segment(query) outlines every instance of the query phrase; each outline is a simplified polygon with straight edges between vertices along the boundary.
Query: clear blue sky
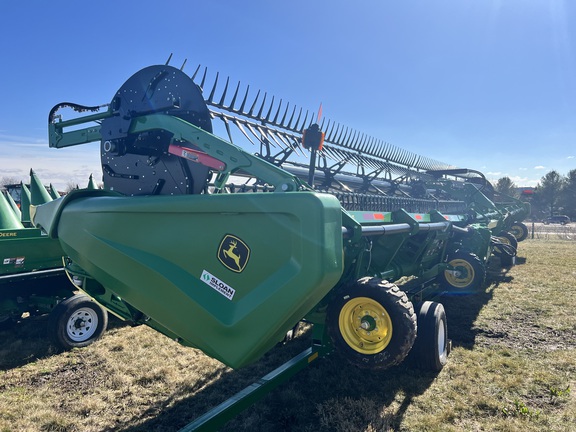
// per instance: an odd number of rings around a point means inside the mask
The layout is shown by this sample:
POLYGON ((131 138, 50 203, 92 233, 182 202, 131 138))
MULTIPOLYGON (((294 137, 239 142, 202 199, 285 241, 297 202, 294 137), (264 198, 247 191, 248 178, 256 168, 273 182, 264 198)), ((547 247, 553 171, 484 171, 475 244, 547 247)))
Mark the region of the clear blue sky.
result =
POLYGON ((0 86, 0 178, 8 176, 26 180, 32 167, 44 182, 64 188, 69 181, 85 186, 91 173, 101 176, 97 145, 56 150, 47 147, 47 115, 53 105, 64 100, 89 105, 108 103, 126 79, 141 68, 163 62, 174 52, 172 64, 178 66, 187 58, 186 72, 192 73, 198 64, 313 111, 322 103, 325 117, 415 153, 461 167, 480 170, 493 180, 508 175, 518 186, 533 186, 551 169, 564 175, 576 167, 576 3, 572 0, 342 0, 240 1, 236 0, 188 1, 24 1, 7 0, 2 6, 0 86))

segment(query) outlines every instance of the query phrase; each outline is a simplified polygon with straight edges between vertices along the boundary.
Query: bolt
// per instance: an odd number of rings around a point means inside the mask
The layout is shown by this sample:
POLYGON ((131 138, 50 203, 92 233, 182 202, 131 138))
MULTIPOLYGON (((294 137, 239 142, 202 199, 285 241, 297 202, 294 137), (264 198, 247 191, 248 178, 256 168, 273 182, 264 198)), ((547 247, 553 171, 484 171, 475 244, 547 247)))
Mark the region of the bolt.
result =
POLYGON ((116 147, 114 143, 112 141, 108 140, 104 142, 104 151, 107 152, 115 151, 116 147))

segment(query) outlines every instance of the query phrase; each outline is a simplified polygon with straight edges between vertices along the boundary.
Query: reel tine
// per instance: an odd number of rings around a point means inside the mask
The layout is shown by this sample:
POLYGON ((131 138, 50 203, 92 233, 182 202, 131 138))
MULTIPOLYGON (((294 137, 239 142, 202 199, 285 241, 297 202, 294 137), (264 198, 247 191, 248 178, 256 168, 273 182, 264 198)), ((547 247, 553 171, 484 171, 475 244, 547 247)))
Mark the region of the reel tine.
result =
POLYGON ((295 136, 288 134, 283 133, 279 133, 279 135, 282 139, 287 145, 297 156, 301 157, 305 156, 304 155, 300 148, 300 144, 298 140, 295 136))
POLYGON ((345 130, 345 126, 338 124, 334 133, 334 135, 330 141, 331 142, 335 144, 335 145, 342 146, 342 141, 344 134, 345 130))
POLYGON ((199 64, 194 72, 191 76, 191 80, 194 81, 195 81, 196 76, 199 71, 201 67, 201 65, 199 64))
POLYGON ((396 163, 404 165, 404 153, 402 149, 398 148, 398 149, 395 160, 396 163))
POLYGON ((253 129, 251 124, 250 123, 246 123, 246 126, 247 128, 257 140, 261 141, 260 137, 257 132, 253 129))
POLYGON ((309 112, 307 109, 305 116, 304 121, 303 119, 302 126, 301 125, 300 130, 301 130, 305 129, 305 127, 307 123, 309 112))
POLYGON ((273 124, 277 124, 278 117, 282 106, 282 99, 280 99, 277 111, 272 122, 273 124))
POLYGON ((260 132, 261 136, 266 139, 266 140, 271 146, 275 148, 276 147, 272 141, 276 142, 275 141, 274 139, 270 140, 268 135, 270 134, 271 135, 270 129, 264 127, 264 128, 259 125, 255 125, 256 129, 260 132))
POLYGON ((203 89, 205 84, 205 82, 207 75, 207 67, 205 67, 204 72, 200 85, 199 85, 201 89, 203 89))
POLYGON ((364 132, 360 138, 359 137, 358 144, 359 152, 368 154, 368 148, 366 144, 367 144, 368 140, 368 134, 367 136, 364 132))
POLYGON ((220 101, 218 105, 221 107, 224 107, 224 103, 226 95, 228 90, 229 82, 230 78, 228 77, 227 77, 225 86, 220 101))
POLYGON ((326 134, 329 137, 325 139, 332 142, 332 138, 335 125, 335 122, 332 123, 332 127, 331 130, 330 127, 330 123, 328 123, 327 130, 329 129, 330 129, 330 131, 330 132, 326 134))
POLYGON ((371 155, 370 150, 369 141, 370 143, 370 137, 367 135, 363 137, 362 144, 362 153, 366 154, 367 155, 371 155))
POLYGON ((366 155, 374 156, 373 151, 372 141, 373 139, 370 135, 366 135, 366 137, 363 144, 364 148, 364 153, 368 154, 366 155))
POLYGON ((370 154, 374 156, 375 157, 377 157, 376 154, 378 150, 378 141, 376 138, 372 137, 371 136, 370 143, 370 154))
POLYGON ((292 126, 292 121, 293 121, 296 110, 296 106, 294 106, 293 109, 290 119, 286 128, 292 130, 291 124, 292 126))
POLYGON ((284 138, 286 138, 284 133, 282 131, 276 130, 274 132, 276 136, 281 142, 284 147, 288 148, 292 148, 292 145, 284 138))
POLYGON ((390 143, 387 149, 387 155, 386 157, 387 161, 391 161, 393 158, 394 150, 394 146, 391 144, 390 143))
POLYGON ((373 150, 374 150, 373 142, 373 138, 372 136, 368 136, 366 142, 366 153, 372 156, 374 156, 373 150))
POLYGON ((299 112, 298 117, 295 123, 293 131, 294 130, 298 130, 296 131, 301 132, 302 130, 302 128, 298 128, 298 126, 301 116, 302 112, 302 108, 300 108, 299 112))
POLYGON ((215 92, 219 77, 219 72, 217 72, 213 87, 210 93, 208 100, 209 103, 213 103, 214 94, 215 92))
POLYGON ((278 145, 279 146, 285 148, 291 148, 289 144, 285 142, 282 138, 282 135, 276 130, 269 129, 271 135, 274 139, 274 140, 278 145))
POLYGON ((334 159, 338 160, 339 159, 343 159, 343 155, 344 156, 338 149, 326 146, 323 147, 323 152, 334 159))
POLYGON ((354 149, 350 146, 351 140, 352 142, 354 135, 355 137, 356 132, 355 130, 350 128, 349 131, 347 128, 347 134, 344 138, 344 141, 342 142, 342 146, 349 148, 352 150, 354 149))
POLYGON ((403 155, 402 162, 402 163, 405 167, 409 168, 410 166, 411 155, 407 152, 405 151, 403 155))
POLYGON ((346 147, 345 142, 349 133, 349 129, 347 126, 345 129, 343 125, 340 136, 338 138, 338 144, 343 147, 346 147))
POLYGON ((229 142, 233 144, 233 139, 228 120, 226 117, 223 117, 222 119, 224 123, 228 136, 229 140, 229 142))
POLYGON ((419 168, 424 168, 425 170, 426 161, 424 156, 418 156, 414 163, 415 167, 421 169, 419 168))
POLYGON ((234 107, 239 90, 240 85, 240 81, 238 81, 236 89, 229 106, 229 108, 233 111, 235 110, 234 107))
POLYGON ((353 134, 351 133, 349 138, 347 142, 346 143, 346 147, 353 148, 351 149, 356 150, 354 147, 354 143, 356 142, 357 138, 357 134, 358 134, 356 130, 354 130, 353 134))
POLYGON ((385 146, 386 144, 380 140, 379 141, 379 147, 377 156, 380 158, 384 158, 385 150, 385 146))
POLYGON ((406 154, 404 150, 399 148, 398 155, 396 162, 398 164, 406 166, 406 162, 405 164, 406 158, 406 154))
POLYGON ((378 154, 380 149, 379 139, 373 137, 371 143, 372 148, 371 149, 371 153, 374 157, 378 158, 378 154))
POLYGON ((396 163, 398 155, 398 152, 396 147, 393 147, 391 156, 389 158, 391 162, 395 162, 396 163))
POLYGON ((238 111, 239 111, 240 114, 244 114, 244 110, 245 104, 246 103, 249 91, 249 84, 246 89, 245 95, 240 107, 238 111))
POLYGON ((409 167, 410 166, 409 164, 411 157, 411 153, 405 150, 403 152, 402 162, 405 166, 409 167))
POLYGON ((264 107, 266 100, 267 94, 265 91, 264 96, 264 97, 258 113, 256 117, 260 119, 262 119, 262 112, 264 108, 264 107))
POLYGON ((351 144, 355 151, 360 152, 362 152, 361 144, 362 140, 363 134, 362 132, 358 131, 356 138, 352 144, 351 144))
POLYGON ((242 125, 237 118, 233 118, 233 122, 238 128, 241 132, 248 140, 252 145, 256 145, 255 144, 251 139, 242 126, 242 125))
POLYGON ((280 126, 285 127, 286 127, 284 123, 285 122, 289 107, 289 102, 288 102, 285 109, 284 114, 281 121, 280 122, 280 126))
POLYGON ((366 154, 367 152, 367 144, 366 146, 367 140, 367 134, 366 136, 363 132, 358 143, 358 147, 360 152, 366 154))
POLYGON ((351 149, 355 151, 359 151, 358 146, 358 140, 360 137, 361 132, 356 130, 354 132, 354 137, 348 145, 351 149))
POLYGON ((254 100, 252 105, 247 115, 251 117, 253 116, 253 112, 254 110, 260 95, 260 90, 258 90, 256 97, 254 100))
POLYGON ((269 122, 271 113, 274 105, 274 102, 275 96, 272 96, 272 98, 267 115, 266 114, 265 121, 268 122, 269 122))

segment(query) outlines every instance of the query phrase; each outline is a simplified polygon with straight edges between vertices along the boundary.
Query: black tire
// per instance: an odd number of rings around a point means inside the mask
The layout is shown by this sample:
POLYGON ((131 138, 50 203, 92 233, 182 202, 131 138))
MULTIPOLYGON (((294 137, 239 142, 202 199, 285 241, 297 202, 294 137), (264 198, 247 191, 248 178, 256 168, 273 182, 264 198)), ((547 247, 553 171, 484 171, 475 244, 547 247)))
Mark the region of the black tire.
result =
POLYGON ((88 296, 83 294, 78 294, 63 301, 56 306, 52 311, 49 317, 48 324, 48 330, 50 338, 57 347, 66 350, 88 346, 96 340, 103 334, 107 327, 108 321, 108 316, 106 311, 88 296))
POLYGON ((472 294, 480 291, 485 280, 486 274, 486 270, 484 265, 479 258, 475 254, 462 250, 458 250, 448 258, 447 262, 451 267, 440 273, 437 280, 443 289, 450 293, 457 294, 472 294))
POLYGON ((510 231, 514 236, 518 242, 520 242, 524 240, 528 237, 529 232, 527 227, 524 223, 520 222, 514 222, 510 228, 510 231))
POLYGON ((419 305, 417 323, 418 329, 417 336, 410 354, 410 359, 412 364, 420 369, 435 372, 440 372, 447 362, 450 343, 447 336, 448 332, 446 313, 442 304, 436 302, 426 301, 419 305))
POLYGON ((359 367, 370 369, 385 369, 398 364, 402 362, 410 350, 416 337, 416 315, 412 304, 404 292, 395 285, 381 279, 366 277, 359 280, 354 284, 341 289, 328 308, 327 324, 329 333, 338 353, 351 363, 359 367))

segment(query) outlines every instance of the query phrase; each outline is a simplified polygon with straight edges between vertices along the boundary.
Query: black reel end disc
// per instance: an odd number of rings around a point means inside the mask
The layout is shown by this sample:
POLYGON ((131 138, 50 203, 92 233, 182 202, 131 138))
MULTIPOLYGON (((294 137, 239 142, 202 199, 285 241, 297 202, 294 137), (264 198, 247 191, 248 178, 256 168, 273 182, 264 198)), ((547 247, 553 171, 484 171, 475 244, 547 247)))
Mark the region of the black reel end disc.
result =
MULTIPOLYGON (((157 113, 162 113, 180 118, 208 132, 212 132, 211 118, 200 89, 188 76, 178 69, 167 65, 157 65, 142 69, 129 78, 118 91, 110 104, 115 115, 104 120, 101 127, 101 161, 105 188, 129 195, 168 195, 201 193, 211 172, 208 167, 168 154, 168 147, 172 139, 171 133, 161 130, 151 131, 139 134, 128 134, 132 118, 143 115, 157 113)), ((187 148, 192 145, 186 142, 187 148)))

